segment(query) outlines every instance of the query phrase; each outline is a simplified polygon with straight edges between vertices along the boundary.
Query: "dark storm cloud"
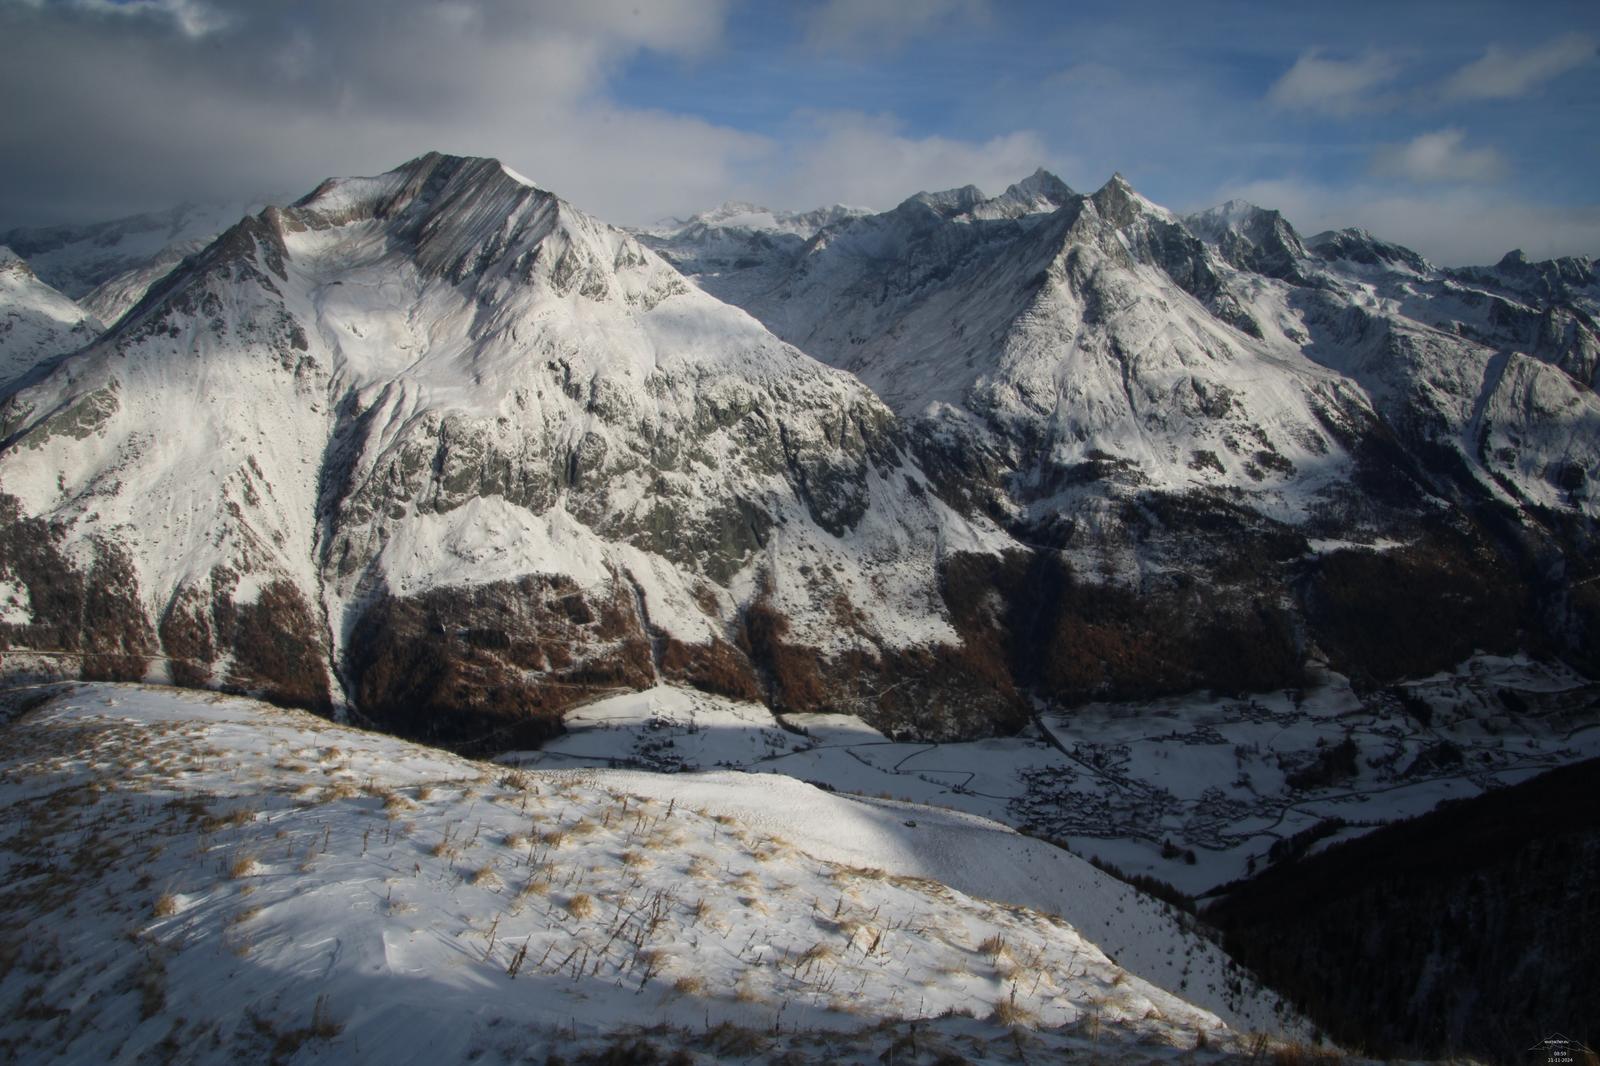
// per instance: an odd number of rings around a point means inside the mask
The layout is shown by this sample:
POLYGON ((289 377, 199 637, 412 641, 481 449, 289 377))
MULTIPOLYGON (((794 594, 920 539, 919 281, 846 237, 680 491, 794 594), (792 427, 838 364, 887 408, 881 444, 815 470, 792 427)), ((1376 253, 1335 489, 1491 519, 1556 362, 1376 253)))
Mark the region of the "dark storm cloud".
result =
POLYGON ((691 58, 716 44, 724 16, 721 0, 652 0, 648 3, 404 0, 263 3, 247 0, 42 3, 0 0, 0 89, 8 100, 0 146, 0 223, 114 213, 192 198, 296 194, 330 173, 370 173, 432 148, 497 155, 588 206, 605 212, 646 181, 637 159, 652 158, 650 180, 679 189, 686 203, 703 203, 727 187, 729 165, 762 146, 741 134, 690 118, 612 107, 599 91, 609 69, 643 48, 691 58))

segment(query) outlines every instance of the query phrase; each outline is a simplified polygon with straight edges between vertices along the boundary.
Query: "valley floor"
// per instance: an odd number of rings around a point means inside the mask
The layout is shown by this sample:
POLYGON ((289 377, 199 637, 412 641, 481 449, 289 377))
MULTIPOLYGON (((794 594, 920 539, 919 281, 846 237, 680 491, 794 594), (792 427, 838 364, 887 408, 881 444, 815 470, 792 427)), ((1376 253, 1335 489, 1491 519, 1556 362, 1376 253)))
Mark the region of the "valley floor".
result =
POLYGON ((535 752, 507 756, 505 761, 529 767, 630 766, 659 770, 730 768, 782 774, 846 792, 941 806, 984 816, 1069 845, 1073 851, 1113 863, 1126 873, 1153 876, 1195 896, 1240 878, 1291 852, 1313 849, 1569 763, 1600 755, 1600 687, 1564 668, 1525 658, 1481 655, 1450 671, 1363 696, 1340 675, 1323 671, 1307 688, 1232 699, 1203 694, 1135 704, 1096 704, 1064 712, 1041 710, 1032 729, 1018 737, 948 744, 898 743, 849 715, 772 715, 763 707, 667 688, 623 695, 581 708, 567 718, 568 733, 535 752))

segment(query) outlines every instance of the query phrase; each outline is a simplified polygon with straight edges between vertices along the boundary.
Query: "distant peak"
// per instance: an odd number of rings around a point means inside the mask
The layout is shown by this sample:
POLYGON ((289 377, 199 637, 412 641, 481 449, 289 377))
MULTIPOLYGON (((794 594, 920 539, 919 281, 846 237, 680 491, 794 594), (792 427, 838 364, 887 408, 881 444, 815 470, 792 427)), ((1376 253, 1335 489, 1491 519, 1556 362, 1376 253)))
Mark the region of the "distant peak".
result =
POLYGON ((958 188, 934 192, 920 192, 911 197, 900 206, 903 207, 914 204, 926 207, 943 217, 948 217, 968 211, 986 200, 984 193, 974 185, 969 184, 958 188))
POLYGON ((1506 269, 1524 267, 1528 265, 1529 259, 1523 250, 1519 248, 1507 252, 1497 263, 1497 268, 1506 269))
POLYGON ((1097 211, 1115 226, 1124 226, 1142 214, 1149 213, 1168 218, 1170 214, 1136 192, 1119 170, 1106 183, 1091 196, 1097 211))
POLYGON ((1077 194, 1064 181, 1054 174, 1041 167, 1026 178, 1012 185, 998 199, 1024 199, 1045 200, 1060 204, 1077 194))
POLYGON ((1015 184, 1012 188, 1022 188, 1031 190, 1071 192, 1070 186, 1055 174, 1040 166, 1030 176, 1015 184))
POLYGON ((1221 204, 1201 212, 1202 215, 1231 219, 1251 218, 1259 214, 1278 213, 1261 207, 1250 201, 1238 198, 1232 198, 1221 204))
POLYGON ((1424 258, 1415 252, 1402 246, 1378 239, 1361 227, 1348 227, 1343 229, 1319 233, 1306 242, 1308 248, 1324 259, 1341 259, 1372 266, 1402 267, 1418 273, 1426 272, 1431 267, 1424 258))

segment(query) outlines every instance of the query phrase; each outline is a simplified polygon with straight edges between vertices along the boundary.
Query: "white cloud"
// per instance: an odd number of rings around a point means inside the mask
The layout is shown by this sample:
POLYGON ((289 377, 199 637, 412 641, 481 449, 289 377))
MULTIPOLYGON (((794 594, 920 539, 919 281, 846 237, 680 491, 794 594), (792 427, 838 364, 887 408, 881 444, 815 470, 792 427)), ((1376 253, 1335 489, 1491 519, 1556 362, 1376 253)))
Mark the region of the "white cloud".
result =
POLYGON ((1007 133, 979 142, 935 136, 915 137, 906 135, 892 118, 851 112, 833 112, 809 115, 809 122, 771 163, 780 173, 762 181, 785 206, 800 207, 836 202, 879 209, 891 207, 917 191, 934 191, 973 183, 992 196, 1042 165, 1055 169, 1052 156, 1037 133, 1025 130, 1007 133))
POLYGON ((1512 248, 1521 248, 1534 258, 1600 254, 1600 206, 1550 205, 1528 202, 1481 187, 1461 187, 1418 193, 1370 183, 1337 188, 1312 181, 1285 178, 1226 186, 1214 194, 1216 202, 1238 198, 1281 211, 1302 234, 1309 236, 1324 230, 1356 226, 1367 229, 1380 238, 1404 245, 1443 265, 1491 264, 1512 248))
POLYGON ((1347 116, 1372 107, 1381 101, 1373 95, 1375 89, 1393 80, 1399 72, 1399 66, 1392 56, 1371 50, 1355 60, 1326 59, 1318 48, 1302 53, 1295 63, 1269 90, 1268 100, 1278 108, 1315 111, 1337 116, 1347 116))
POLYGON ((806 16, 807 40, 816 47, 853 50, 895 46, 915 37, 944 27, 957 20, 982 20, 989 12, 989 0, 826 0, 806 16))
POLYGON ((1451 128, 1424 133, 1403 144, 1387 145, 1375 151, 1371 164, 1372 173, 1382 176, 1397 176, 1417 182, 1478 182, 1492 180, 1503 175, 1508 170, 1505 159, 1494 148, 1464 148, 1465 132, 1460 129, 1451 128))
POLYGON ((1490 45, 1483 56, 1462 68, 1445 81, 1440 91, 1446 99, 1463 100, 1512 98, 1524 95, 1543 83, 1593 60, 1597 53, 1596 40, 1586 34, 1570 33, 1541 46, 1521 51, 1490 45))

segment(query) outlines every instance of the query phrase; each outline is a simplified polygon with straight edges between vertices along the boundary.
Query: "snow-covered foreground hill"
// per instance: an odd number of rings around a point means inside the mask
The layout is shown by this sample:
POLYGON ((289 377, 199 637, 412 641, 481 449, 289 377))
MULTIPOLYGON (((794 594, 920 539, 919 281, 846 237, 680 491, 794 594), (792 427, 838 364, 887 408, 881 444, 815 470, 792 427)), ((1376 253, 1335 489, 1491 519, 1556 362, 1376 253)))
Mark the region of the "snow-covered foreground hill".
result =
POLYGON ((988 883, 961 891, 915 874, 947 867, 959 837, 961 861, 1005 852, 1016 838, 995 826, 922 808, 863 804, 775 777, 512 771, 243 699, 130 686, 77 685, 0 729, 3 893, 0 897, 0 1047, 13 1062, 54 1054, 71 1061, 146 1061, 525 1061, 553 1049, 582 1056, 627 1032, 706 1060, 790 1049, 845 1061, 873 1061, 907 1035, 917 1053, 986 1062, 1093 1049, 1113 1060, 1214 1060, 1262 1050, 1234 1027, 1117 966, 1064 917, 997 901, 1018 894, 1023 862, 991 862, 988 883))

